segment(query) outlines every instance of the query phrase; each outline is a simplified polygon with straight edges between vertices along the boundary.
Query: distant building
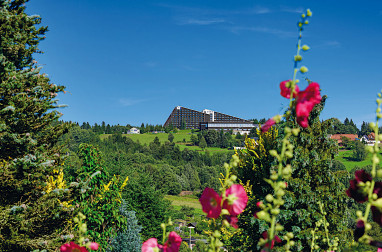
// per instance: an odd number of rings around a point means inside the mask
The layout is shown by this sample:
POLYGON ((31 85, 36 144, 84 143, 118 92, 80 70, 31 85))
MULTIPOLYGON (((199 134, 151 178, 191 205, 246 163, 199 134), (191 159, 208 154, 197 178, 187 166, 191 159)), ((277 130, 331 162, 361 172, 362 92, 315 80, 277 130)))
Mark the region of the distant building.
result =
MULTIPOLYGON (((372 132, 367 136, 365 135, 361 137, 361 141, 365 143, 366 145, 373 146, 375 143, 376 142, 375 138, 375 134, 376 133, 372 132)), ((379 142, 382 143, 382 141, 379 142)))
POLYGON ((187 129, 198 129, 205 130, 203 129, 216 130, 223 130, 225 131, 232 130, 237 133, 248 134, 250 130, 254 127, 258 127, 259 126, 248 120, 243 119, 218 112, 206 109, 201 112, 180 106, 175 107, 170 115, 166 121, 164 127, 172 126, 180 129, 183 125, 187 129))
POLYGON ((349 140, 354 141, 359 140, 358 137, 358 135, 352 134, 334 134, 329 137, 332 139, 337 140, 338 144, 340 144, 341 146, 342 140, 342 139, 340 138, 345 137, 349 139, 349 140))
POLYGON ((140 130, 136 128, 135 129, 134 127, 130 129, 128 133, 129 134, 140 134, 140 130))

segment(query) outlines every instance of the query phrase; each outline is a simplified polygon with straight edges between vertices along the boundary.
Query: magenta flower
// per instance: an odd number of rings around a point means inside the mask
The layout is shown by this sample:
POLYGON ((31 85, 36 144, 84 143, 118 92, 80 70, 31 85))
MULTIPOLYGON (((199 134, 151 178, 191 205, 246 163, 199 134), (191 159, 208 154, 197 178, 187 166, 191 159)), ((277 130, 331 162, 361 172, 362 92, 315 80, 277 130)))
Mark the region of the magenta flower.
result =
POLYGON ((321 100, 320 92, 320 88, 318 83, 313 82, 309 84, 309 86, 304 91, 298 92, 297 96, 296 105, 296 112, 297 122, 300 126, 304 128, 308 127, 308 118, 310 113, 316 104, 319 104, 321 100))
POLYGON ((142 244, 142 250, 140 251, 145 252, 153 252, 155 247, 156 248, 161 249, 162 247, 162 245, 159 245, 156 238, 151 238, 149 239, 142 244))
MULTIPOLYGON (((359 186, 360 181, 361 182, 365 182, 373 180, 372 179, 370 174, 369 174, 364 170, 357 170, 355 173, 355 179, 351 180, 350 181, 350 186, 349 188, 346 192, 348 196, 352 198, 359 203, 362 203, 368 200, 368 197, 367 192, 362 191, 362 190, 359 186)), ((378 187, 373 190, 379 190, 378 187)))
POLYGON ((261 127, 261 132, 263 132, 263 133, 268 131, 274 124, 276 124, 275 120, 272 118, 268 119, 261 127))
MULTIPOLYGON (((281 96, 286 97, 284 98, 290 99, 291 89, 286 87, 286 84, 289 82, 291 82, 291 80, 287 80, 280 83, 280 87, 281 93, 280 91, 281 96)), ((296 97, 299 92, 299 88, 296 84, 295 86, 295 89, 293 95, 293 97, 296 97)))
POLYGON ((182 239, 176 232, 172 231, 173 232, 170 232, 168 240, 166 242, 163 247, 163 252, 178 252, 181 245, 182 239))
POLYGON ((90 249, 93 250, 98 250, 99 246, 99 244, 95 242, 91 242, 90 245, 90 249))
POLYGON ((235 216, 240 215, 238 214, 242 213, 246 206, 248 201, 248 197, 243 186, 239 184, 235 184, 226 190, 226 197, 234 197, 234 201, 230 205, 227 199, 223 203, 223 208, 228 210, 230 214, 230 215, 235 216))
POLYGON ((202 208, 203 212, 207 213, 207 217, 209 218, 213 218, 215 219, 219 217, 221 212, 221 198, 217 192, 216 192, 211 188, 205 188, 199 200, 202 206, 202 208))
POLYGON ((87 252, 89 251, 85 248, 87 247, 81 247, 73 242, 68 243, 70 244, 64 244, 60 247, 60 251, 63 252, 87 252))
POLYGON ((226 219, 230 225, 236 229, 238 228, 237 221, 238 223, 238 220, 237 216, 227 215, 226 216, 225 214, 224 219, 226 219))
MULTIPOLYGON (((273 249, 275 242, 280 243, 281 241, 281 240, 276 234, 274 238, 271 242, 271 246, 270 249, 273 249)), ((267 231, 264 231, 262 234, 262 236, 264 240, 268 240, 268 235, 267 231)), ((265 245, 266 248, 269 248, 269 244, 268 241, 265 245)))

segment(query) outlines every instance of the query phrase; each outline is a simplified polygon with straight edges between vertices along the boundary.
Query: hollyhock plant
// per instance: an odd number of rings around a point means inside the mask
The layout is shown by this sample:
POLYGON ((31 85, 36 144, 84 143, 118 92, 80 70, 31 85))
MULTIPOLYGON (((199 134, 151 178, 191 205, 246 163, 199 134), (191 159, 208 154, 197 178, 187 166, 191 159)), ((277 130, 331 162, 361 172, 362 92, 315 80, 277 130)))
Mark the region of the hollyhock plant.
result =
MULTIPOLYGON (((275 242, 280 243, 281 241, 281 240, 276 234, 274 238, 271 242, 271 246, 270 249, 273 249, 275 242)), ((266 231, 265 230, 262 234, 263 239, 266 240, 268 239, 268 232, 266 231)), ((269 243, 266 243, 265 246, 267 248, 269 248, 269 243)))
POLYGON ((243 186, 239 184, 235 184, 228 188, 225 193, 228 200, 223 201, 223 208, 228 210, 230 214, 230 215, 235 216, 240 215, 238 214, 242 213, 246 206, 248 201, 248 197, 245 190, 243 186))
POLYGON ((224 218, 233 228, 237 229, 238 228, 237 221, 238 223, 238 219, 237 216, 227 215, 225 215, 224 218))
POLYGON ((213 190, 215 189, 209 188, 205 188, 199 200, 202 206, 202 210, 206 213, 208 218, 212 218, 216 219, 220 216, 221 210, 221 198, 218 193, 213 190))
POLYGON ((304 91, 298 92, 296 102, 296 112, 297 122, 300 126, 304 128, 308 127, 308 118, 310 113, 316 104, 319 104, 321 100, 320 89, 319 84, 314 82, 313 82, 309 84, 309 86, 304 91))
POLYGON ((159 252, 162 247, 162 246, 158 244, 158 242, 156 238, 150 238, 142 244, 142 252, 159 252))
MULTIPOLYGON (((288 99, 290 99, 291 89, 287 87, 286 88, 287 83, 291 82, 291 80, 285 80, 287 81, 282 81, 280 84, 280 90, 281 90, 280 94, 284 97, 288 99)), ((299 87, 296 85, 295 84, 295 89, 293 95, 293 97, 296 97, 299 91, 299 87)))
POLYGON ((73 242, 71 242, 67 244, 63 244, 60 248, 60 251, 63 252, 87 252, 89 251, 85 248, 87 247, 82 247, 73 242))
POLYGON ((368 181, 371 181, 372 179, 371 175, 369 174, 364 170, 357 170, 355 173, 355 178, 356 179, 350 180, 350 186, 348 190, 346 192, 348 196, 352 198, 356 201, 360 203, 362 203, 368 200, 367 192, 360 189, 359 183, 362 182, 364 183, 368 181))
POLYGON ((276 124, 275 120, 272 118, 268 119, 261 127, 261 132, 267 132, 272 126, 276 124))
MULTIPOLYGON (((293 97, 296 97, 296 112, 297 122, 300 126, 304 128, 308 127, 308 118, 310 113, 316 104, 320 104, 321 99, 319 83, 311 82, 308 86, 304 91, 299 91, 299 87, 296 85, 293 97)), ((285 86, 290 80, 286 81, 280 82, 281 95, 286 98, 290 98, 291 89, 285 86)))
POLYGON ((163 251, 166 252, 178 252, 181 245, 182 239, 176 232, 172 231, 171 233, 170 231, 169 237, 165 244, 163 246, 163 251))

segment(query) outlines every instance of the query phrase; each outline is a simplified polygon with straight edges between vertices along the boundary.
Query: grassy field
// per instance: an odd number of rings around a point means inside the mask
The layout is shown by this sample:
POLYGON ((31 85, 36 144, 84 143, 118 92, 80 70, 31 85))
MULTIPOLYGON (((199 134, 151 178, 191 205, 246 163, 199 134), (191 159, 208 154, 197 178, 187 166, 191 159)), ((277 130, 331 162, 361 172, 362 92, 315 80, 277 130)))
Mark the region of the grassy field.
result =
MULTIPOLYGON (((190 140, 191 136, 192 135, 191 130, 180 130, 176 133, 171 133, 175 136, 173 142, 177 144, 179 146, 180 150, 184 150, 186 148, 190 150, 201 151, 203 150, 200 147, 196 146, 191 146, 190 140), (185 142, 182 142, 184 138, 185 142)), ((159 133, 155 134, 151 133, 147 133, 143 134, 124 134, 122 135, 131 138, 134 142, 138 141, 142 144, 146 144, 148 145, 149 143, 154 141, 155 137, 159 137, 158 138, 161 143, 168 141, 168 133, 159 133)), ((231 150, 218 148, 216 147, 209 147, 205 148, 210 152, 234 152, 231 150)), ((112 135, 110 134, 101 134, 100 136, 101 140, 102 140, 112 135)))
MULTIPOLYGON (((352 158, 352 150, 343 150, 339 151, 339 155, 334 159, 341 161, 344 164, 348 171, 354 168, 355 166, 362 167, 372 164, 371 159, 372 154, 370 152, 368 155, 367 159, 363 161, 354 161, 352 158)), ((382 160, 382 155, 380 152, 378 155, 381 160, 382 160)))
POLYGON ((202 210, 202 208, 198 199, 194 198, 187 197, 183 196, 179 196, 167 195, 164 197, 172 202, 170 203, 174 206, 175 210, 180 210, 182 206, 186 206, 191 207, 195 209, 195 214, 202 215, 204 214, 202 210))

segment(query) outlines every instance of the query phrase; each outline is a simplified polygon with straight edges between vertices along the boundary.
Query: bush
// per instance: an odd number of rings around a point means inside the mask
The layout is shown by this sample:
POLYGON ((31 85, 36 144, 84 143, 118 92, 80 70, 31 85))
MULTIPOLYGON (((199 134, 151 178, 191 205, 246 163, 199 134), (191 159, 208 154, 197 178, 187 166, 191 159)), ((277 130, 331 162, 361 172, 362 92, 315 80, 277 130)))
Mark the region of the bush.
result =
POLYGON ((365 146, 362 142, 358 141, 356 141, 353 148, 353 152, 352 156, 355 161, 361 161, 365 160, 367 156, 367 152, 366 151, 365 146))

